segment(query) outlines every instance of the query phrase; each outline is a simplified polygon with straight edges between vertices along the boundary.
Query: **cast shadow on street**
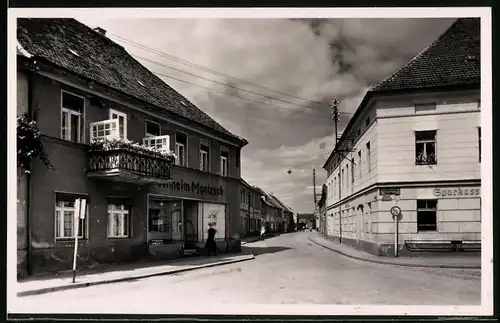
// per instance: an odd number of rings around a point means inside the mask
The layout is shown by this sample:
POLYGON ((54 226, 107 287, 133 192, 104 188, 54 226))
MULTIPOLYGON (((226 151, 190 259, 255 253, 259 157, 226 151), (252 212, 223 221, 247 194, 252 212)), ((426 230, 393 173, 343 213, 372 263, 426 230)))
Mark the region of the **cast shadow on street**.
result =
POLYGON ((246 246, 242 246, 242 251, 245 253, 250 253, 255 255, 253 256, 256 256, 264 254, 280 252, 292 249, 294 248, 292 248, 281 246, 256 247, 252 246, 253 247, 246 246))

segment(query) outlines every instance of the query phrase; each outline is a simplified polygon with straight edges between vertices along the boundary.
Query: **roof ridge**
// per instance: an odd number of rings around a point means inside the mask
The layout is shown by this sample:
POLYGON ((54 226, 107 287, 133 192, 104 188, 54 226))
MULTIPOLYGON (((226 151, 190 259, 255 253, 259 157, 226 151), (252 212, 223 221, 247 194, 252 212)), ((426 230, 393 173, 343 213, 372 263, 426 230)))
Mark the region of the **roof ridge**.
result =
POLYGON ((411 67, 414 62, 424 54, 430 50, 434 46, 446 35, 447 35, 449 31, 457 25, 464 18, 459 18, 454 22, 436 39, 423 49, 416 55, 409 60, 404 66, 397 70, 381 81, 374 85, 369 88, 368 92, 377 91, 377 88, 396 77, 401 72, 411 67))

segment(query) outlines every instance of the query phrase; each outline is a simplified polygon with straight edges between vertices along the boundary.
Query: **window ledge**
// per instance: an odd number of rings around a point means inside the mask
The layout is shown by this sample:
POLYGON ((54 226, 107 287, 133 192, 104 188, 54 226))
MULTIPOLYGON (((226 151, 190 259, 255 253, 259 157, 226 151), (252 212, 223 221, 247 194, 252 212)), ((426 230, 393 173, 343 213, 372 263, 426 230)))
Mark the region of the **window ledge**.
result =
POLYGON ((130 239, 130 236, 108 236, 107 239, 110 240, 123 240, 130 239))

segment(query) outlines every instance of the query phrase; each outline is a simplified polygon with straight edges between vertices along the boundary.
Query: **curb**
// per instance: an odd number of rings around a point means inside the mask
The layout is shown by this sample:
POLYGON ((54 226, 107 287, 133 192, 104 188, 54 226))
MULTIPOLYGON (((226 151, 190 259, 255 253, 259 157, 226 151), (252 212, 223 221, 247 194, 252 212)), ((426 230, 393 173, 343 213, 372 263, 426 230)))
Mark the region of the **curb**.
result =
POLYGON ((173 274, 201 269, 246 261, 254 259, 254 255, 253 254, 245 256, 245 258, 234 260, 228 260, 217 262, 200 265, 194 267, 188 268, 177 269, 166 271, 148 274, 125 277, 93 282, 79 283, 69 285, 50 287, 19 292, 17 294, 18 297, 37 295, 60 291, 72 289, 84 288, 86 287, 107 284, 122 282, 141 279, 158 276, 172 275, 173 274))
POLYGON ((473 265, 464 265, 460 266, 452 265, 435 265, 415 264, 399 263, 395 263, 384 261, 369 259, 353 256, 335 249, 331 248, 320 243, 308 237, 308 240, 320 246, 349 258, 374 263, 388 265, 404 267, 430 268, 451 269, 481 269, 481 266, 473 265))

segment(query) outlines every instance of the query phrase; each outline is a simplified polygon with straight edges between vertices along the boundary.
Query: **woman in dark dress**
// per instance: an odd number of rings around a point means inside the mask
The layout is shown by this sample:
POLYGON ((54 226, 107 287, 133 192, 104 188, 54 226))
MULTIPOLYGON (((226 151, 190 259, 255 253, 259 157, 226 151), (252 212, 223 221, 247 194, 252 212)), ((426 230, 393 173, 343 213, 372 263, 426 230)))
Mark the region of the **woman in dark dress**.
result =
POLYGON ((215 239, 216 229, 214 229, 212 224, 209 224, 208 235, 205 247, 208 253, 208 256, 211 256, 212 254, 217 255, 217 249, 215 239))

